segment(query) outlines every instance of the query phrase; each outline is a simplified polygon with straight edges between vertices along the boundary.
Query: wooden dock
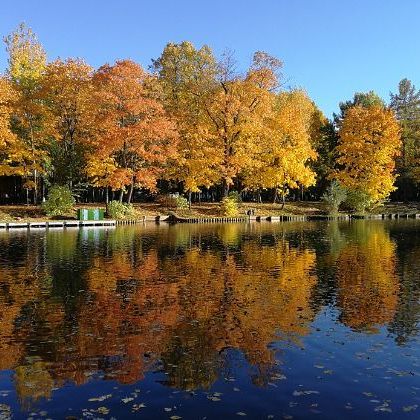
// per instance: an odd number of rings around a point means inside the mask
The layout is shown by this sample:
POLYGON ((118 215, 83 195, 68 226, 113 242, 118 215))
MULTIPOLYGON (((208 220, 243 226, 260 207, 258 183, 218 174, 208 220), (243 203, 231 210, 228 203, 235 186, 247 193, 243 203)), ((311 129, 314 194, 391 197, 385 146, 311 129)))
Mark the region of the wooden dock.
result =
POLYGON ((329 215, 291 215, 269 216, 251 216, 223 217, 182 217, 173 213, 167 216, 144 216, 141 218, 134 220, 117 220, 116 225, 126 225, 150 222, 161 223, 159 222, 180 223, 201 223, 238 223, 261 222, 304 221, 331 220, 343 220, 366 219, 370 220, 391 219, 420 219, 420 214, 373 214, 359 215, 351 214, 329 215))
POLYGON ((337 216, 327 215, 292 215, 270 216, 249 216, 227 217, 180 217, 174 214, 166 216, 144 216, 138 219, 132 220, 114 220, 86 221, 70 220, 19 222, 0 222, 0 230, 21 229, 27 229, 31 230, 40 229, 55 229, 101 227, 113 227, 123 225, 131 225, 138 224, 167 222, 172 223, 197 223, 201 224, 206 223, 238 223, 261 222, 309 221, 326 220, 350 220, 359 219, 374 220, 397 219, 420 219, 420 214, 397 214, 368 214, 364 215, 348 214, 341 214, 337 216))
POLYGON ((89 221, 66 220, 64 221, 45 221, 23 222, 6 222, 0 223, 0 229, 4 229, 8 230, 13 229, 52 229, 57 228, 61 229, 68 228, 76 228, 99 227, 116 227, 116 220, 89 221))

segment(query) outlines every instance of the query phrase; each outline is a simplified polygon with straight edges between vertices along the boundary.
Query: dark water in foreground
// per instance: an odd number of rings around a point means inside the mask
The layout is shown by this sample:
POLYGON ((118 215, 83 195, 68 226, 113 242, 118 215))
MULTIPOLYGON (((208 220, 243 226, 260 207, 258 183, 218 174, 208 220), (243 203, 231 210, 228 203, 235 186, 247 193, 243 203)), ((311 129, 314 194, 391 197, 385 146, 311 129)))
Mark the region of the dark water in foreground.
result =
POLYGON ((254 418, 420 418, 420 353, 419 342, 420 298, 420 222, 355 221, 351 223, 291 223, 239 225, 155 225, 110 229, 0 233, 0 418, 131 418, 214 419, 243 417, 254 418))

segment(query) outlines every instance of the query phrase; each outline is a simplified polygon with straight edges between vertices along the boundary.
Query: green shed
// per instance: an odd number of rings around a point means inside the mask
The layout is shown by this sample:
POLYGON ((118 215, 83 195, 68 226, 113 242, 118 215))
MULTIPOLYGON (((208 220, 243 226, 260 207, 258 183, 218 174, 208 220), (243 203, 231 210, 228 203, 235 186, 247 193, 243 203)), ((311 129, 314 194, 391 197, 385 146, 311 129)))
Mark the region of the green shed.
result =
POLYGON ((88 208, 82 208, 78 209, 78 220, 83 221, 91 221, 104 220, 104 213, 105 213, 104 209, 92 208, 86 209, 88 208))

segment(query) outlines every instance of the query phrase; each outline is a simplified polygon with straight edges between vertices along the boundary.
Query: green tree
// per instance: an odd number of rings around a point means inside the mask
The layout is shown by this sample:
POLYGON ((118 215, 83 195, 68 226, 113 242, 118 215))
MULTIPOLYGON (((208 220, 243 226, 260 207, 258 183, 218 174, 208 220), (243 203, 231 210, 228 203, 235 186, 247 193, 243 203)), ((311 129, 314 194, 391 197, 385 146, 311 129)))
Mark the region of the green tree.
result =
POLYGON ((403 198, 406 200, 410 198, 418 198, 418 188, 416 188, 420 183, 420 91, 417 91, 414 85, 408 79, 404 79, 399 82, 398 91, 396 94, 390 93, 390 106, 394 111, 401 127, 402 148, 400 157, 397 161, 397 169, 400 175, 398 182, 403 194, 403 198))
POLYGON ((344 102, 339 102, 340 114, 334 114, 334 121, 337 126, 344 118, 347 110, 355 106, 361 106, 366 108, 374 106, 385 107, 385 102, 372 90, 368 92, 356 92, 354 95, 352 100, 348 100, 344 102))

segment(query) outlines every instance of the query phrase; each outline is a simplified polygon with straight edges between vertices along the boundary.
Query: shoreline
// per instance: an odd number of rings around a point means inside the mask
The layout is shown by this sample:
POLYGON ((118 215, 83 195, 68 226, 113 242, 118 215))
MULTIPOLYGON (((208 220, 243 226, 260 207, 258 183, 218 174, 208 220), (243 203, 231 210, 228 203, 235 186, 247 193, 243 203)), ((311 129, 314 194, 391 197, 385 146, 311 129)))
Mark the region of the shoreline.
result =
POLYGON ((72 220, 43 220, 24 222, 15 221, 11 222, 4 222, 0 221, 0 231, 19 230, 37 230, 42 229, 47 230, 52 229, 83 228, 94 227, 98 228, 103 227, 114 227, 126 225, 134 225, 150 223, 158 224, 162 222, 173 224, 205 224, 238 223, 284 222, 295 221, 301 222, 310 221, 330 221, 335 220, 339 221, 348 220, 384 220, 415 219, 420 220, 420 213, 404 213, 384 214, 373 214, 359 215, 353 214, 325 215, 295 215, 273 216, 249 216, 227 217, 181 217, 174 214, 163 216, 144 216, 138 219, 126 220, 114 220, 110 219, 86 221, 72 220))

